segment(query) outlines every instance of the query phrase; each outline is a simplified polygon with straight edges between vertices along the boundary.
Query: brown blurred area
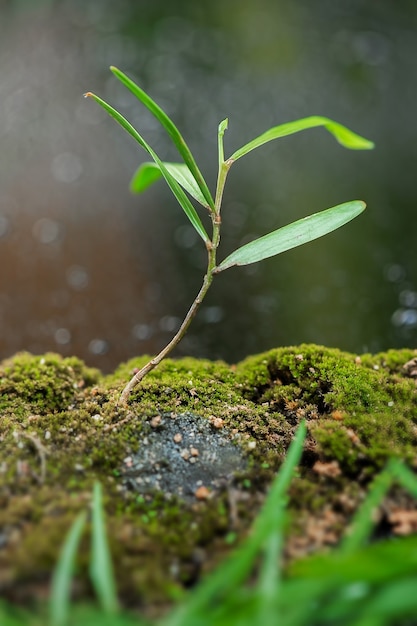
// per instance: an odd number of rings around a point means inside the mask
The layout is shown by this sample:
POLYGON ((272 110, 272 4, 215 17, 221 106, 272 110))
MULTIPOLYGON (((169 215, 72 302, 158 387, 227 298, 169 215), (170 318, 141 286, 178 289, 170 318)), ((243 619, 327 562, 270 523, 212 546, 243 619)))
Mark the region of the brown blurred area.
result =
POLYGON ((139 251, 134 252, 126 208, 135 208, 127 189, 129 171, 109 157, 105 179, 104 154, 112 154, 111 140, 101 149, 97 126, 104 118, 94 105, 82 98, 83 91, 97 81, 92 57, 82 47, 89 47, 82 27, 65 12, 40 7, 2 15, 0 52, 1 66, 0 90, 2 115, 0 121, 0 357, 5 358, 17 351, 26 350, 36 353, 56 351, 64 355, 77 355, 106 371, 126 357, 147 350, 146 332, 138 349, 131 329, 147 315, 140 307, 144 299, 144 285, 151 278, 139 251))
MULTIPOLYGON (((134 327, 136 319, 141 319, 140 302, 149 275, 146 266, 138 263, 138 255, 132 255, 127 224, 120 216, 122 212, 116 197, 109 207, 98 217, 88 212, 83 216, 81 206, 73 206, 81 199, 75 194, 60 194, 49 188, 46 180, 40 192, 32 186, 30 195, 23 186, 8 190, 9 205, 3 198, 2 212, 5 231, 0 240, 0 353, 3 357, 23 349, 35 353, 57 351, 64 355, 82 355, 90 364, 108 370, 134 350, 134 336, 125 330, 129 323, 134 327), (77 219, 62 219, 65 211, 77 211, 77 219), (44 197, 43 207, 32 206, 32 198, 44 197)), ((146 342, 142 342, 142 349, 146 347, 146 342)))
POLYGON ((157 351, 171 338, 202 282, 205 248, 162 182, 138 198, 128 191, 129 178, 146 156, 95 103, 81 97, 88 89, 101 95, 133 122, 164 160, 179 160, 156 121, 131 97, 107 70, 112 63, 136 79, 177 122, 212 188, 216 177, 217 124, 228 115, 230 125, 224 141, 228 153, 273 125, 314 114, 330 116, 376 142, 376 151, 368 154, 343 150, 319 129, 272 144, 239 161, 229 178, 224 201, 220 259, 243 243, 298 218, 351 199, 364 199, 369 205, 364 215, 336 233, 276 259, 220 275, 177 353, 236 361, 270 347, 311 341, 358 352, 417 345, 417 267, 415 263, 415 137, 415 71, 417 5, 324 0, 318 7, 306 0, 264 0, 259 3, 204 3, 122 0, 5 0, 0 3, 0 360, 22 350, 76 355, 107 372, 130 356, 157 351))

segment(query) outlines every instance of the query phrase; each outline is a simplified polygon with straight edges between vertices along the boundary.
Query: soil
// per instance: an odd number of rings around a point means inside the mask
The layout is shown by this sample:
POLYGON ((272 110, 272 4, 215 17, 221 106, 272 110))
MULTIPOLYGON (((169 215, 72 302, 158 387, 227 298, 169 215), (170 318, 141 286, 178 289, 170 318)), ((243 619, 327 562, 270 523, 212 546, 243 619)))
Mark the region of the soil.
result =
MULTIPOLYGON (((106 377, 77 359, 48 354, 37 356, 23 353, 0 363, 0 596, 14 603, 30 605, 47 596, 51 578, 64 539, 77 514, 90 505, 94 481, 100 481, 103 489, 107 528, 121 603, 152 614, 168 607, 183 589, 193 586, 203 574, 213 569, 246 536, 301 420, 307 420, 308 434, 300 467, 291 485, 289 506, 291 515, 285 549, 286 563, 337 545, 372 480, 390 456, 397 456, 417 471, 417 350, 392 350, 375 355, 356 355, 316 345, 278 348, 249 358, 236 365, 192 359, 166 360, 134 390, 128 408, 118 405, 119 393, 134 370, 144 364, 148 357, 131 360, 106 377)), ((375 513, 375 537, 416 533, 417 529, 416 502, 401 488, 395 486, 375 513)), ((87 532, 79 555, 74 594, 86 598, 92 592, 88 581, 89 537, 87 532)))

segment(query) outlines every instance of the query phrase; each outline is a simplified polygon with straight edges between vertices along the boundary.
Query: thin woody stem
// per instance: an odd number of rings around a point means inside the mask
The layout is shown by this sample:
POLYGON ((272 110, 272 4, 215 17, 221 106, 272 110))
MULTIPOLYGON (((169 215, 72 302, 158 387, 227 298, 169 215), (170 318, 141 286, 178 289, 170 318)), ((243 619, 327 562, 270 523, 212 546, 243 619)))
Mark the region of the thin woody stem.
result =
POLYGON ((211 213, 213 230, 212 239, 206 242, 208 257, 208 263, 206 272, 203 283, 198 294, 187 313, 178 331, 167 345, 143 367, 137 372, 134 375, 122 391, 119 402, 126 405, 131 392, 141 380, 159 364, 178 344, 185 334, 191 322, 195 316, 212 282, 216 265, 216 253, 220 240, 220 232, 221 222, 220 211, 224 187, 226 180, 232 161, 219 162, 219 168, 217 186, 215 201, 215 209, 211 213))
POLYGON ((184 336, 192 320, 195 316, 201 303, 203 300, 210 286, 213 279, 213 272, 209 272, 205 275, 203 284, 197 296, 191 306, 178 331, 171 340, 161 351, 158 355, 154 357, 142 368, 134 375, 124 389, 119 400, 122 404, 126 404, 131 392, 138 383, 164 359, 176 346, 184 336))

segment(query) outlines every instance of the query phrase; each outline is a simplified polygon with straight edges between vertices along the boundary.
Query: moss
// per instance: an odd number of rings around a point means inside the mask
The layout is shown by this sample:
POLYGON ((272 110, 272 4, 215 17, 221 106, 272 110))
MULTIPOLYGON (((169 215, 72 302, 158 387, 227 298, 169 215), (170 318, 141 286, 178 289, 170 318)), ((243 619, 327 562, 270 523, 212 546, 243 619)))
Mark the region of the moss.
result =
POLYGON ((356 471, 366 463, 379 468, 392 453, 411 461, 415 456, 417 409, 417 393, 415 380, 400 375, 402 366, 416 353, 405 350, 388 352, 377 356, 373 359, 368 355, 360 357, 337 350, 311 345, 302 345, 294 348, 281 348, 244 360, 237 368, 236 373, 245 397, 268 408, 273 412, 296 421, 303 417, 310 419, 310 431, 317 443, 317 453, 328 458, 334 458, 347 469, 356 471))
MULTIPOLYGON (((28 601, 36 597, 40 582, 47 583, 64 537, 77 513, 89 505, 94 480, 100 480, 104 489, 106 514, 119 591, 124 602, 147 611, 169 604, 178 591, 197 582, 203 573, 213 568, 228 552, 247 532, 300 421, 306 418, 309 432, 299 474, 291 488, 292 523, 287 542, 287 555, 289 559, 336 541, 363 496, 370 479, 393 453, 416 467, 417 389, 413 371, 403 366, 417 355, 415 351, 403 350, 359 356, 311 344, 277 349, 248 358, 232 368, 224 363, 193 359, 167 360, 145 378, 133 394, 128 409, 118 406, 119 393, 131 373, 146 362, 146 357, 131 360, 106 377, 74 358, 66 359, 51 353, 40 357, 22 353, 0 364, 0 571, 0 591, 6 598, 28 601)), ((80 595, 89 593, 87 574, 89 542, 86 534, 79 561, 78 588, 80 595)))
POLYGON ((13 407, 15 413, 22 416, 28 413, 44 414, 58 410, 76 400, 78 392, 86 386, 92 385, 98 380, 99 371, 86 367, 82 361, 74 357, 64 359, 57 355, 49 353, 42 356, 34 356, 28 353, 20 353, 13 358, 3 361, 0 370, 0 410, 6 412, 13 407))
POLYGON ((309 345, 302 345, 295 348, 284 348, 273 350, 262 355, 248 358, 239 365, 237 373, 246 391, 246 395, 257 401, 273 401, 275 405, 285 409, 290 401, 305 405, 313 404, 319 413, 329 413, 333 410, 341 409, 346 410, 373 410, 386 405, 391 399, 384 386, 382 373, 362 367, 354 356, 338 350, 309 345))

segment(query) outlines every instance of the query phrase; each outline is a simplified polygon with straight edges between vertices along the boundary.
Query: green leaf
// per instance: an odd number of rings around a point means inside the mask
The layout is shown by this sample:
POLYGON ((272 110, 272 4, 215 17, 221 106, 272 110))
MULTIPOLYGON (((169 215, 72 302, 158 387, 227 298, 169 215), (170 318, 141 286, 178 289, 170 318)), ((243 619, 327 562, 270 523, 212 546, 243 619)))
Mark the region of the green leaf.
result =
POLYGON ((374 512, 382 502, 394 479, 390 464, 388 464, 387 468, 379 474, 375 478, 364 501, 356 512, 351 525, 346 536, 345 536, 339 549, 339 553, 350 553, 360 548, 370 536, 374 524, 373 517, 374 512))
POLYGON ((161 171, 155 162, 144 162, 136 170, 131 179, 129 187, 131 192, 138 194, 143 192, 156 182, 162 178, 163 176, 161 171))
POLYGON ((95 483, 94 487, 92 509, 92 545, 90 567, 90 573, 91 579, 102 608, 105 613, 115 613, 118 609, 118 605, 115 587, 111 558, 107 542, 102 501, 102 492, 100 483, 95 483))
POLYGON ((224 162, 224 149, 223 140, 224 134, 228 127, 228 118, 226 118, 219 124, 218 129, 218 150, 219 168, 219 172, 221 167, 224 162))
POLYGON ((344 126, 328 118, 319 116, 312 116, 306 118, 283 124, 270 129, 242 147, 233 154, 229 160, 235 161, 256 148, 270 141, 311 128, 322 126, 335 137, 336 140, 344 147, 350 149, 360 149, 358 150, 371 149, 374 147, 374 143, 366 139, 351 131, 344 126))
POLYGON ((193 176, 208 206, 214 210, 214 202, 207 185, 196 163, 192 154, 180 132, 173 122, 159 106, 133 81, 116 67, 111 66, 110 69, 117 79, 129 89, 148 109, 158 120, 170 136, 193 176))
POLYGON ((53 626, 60 626, 66 623, 68 618, 70 601, 71 586, 77 549, 86 523, 86 513, 82 512, 75 520, 66 538, 56 567, 53 574, 49 609, 51 624, 53 626))
POLYGON ((247 265, 271 257, 316 239, 342 226, 360 214, 367 207, 363 201, 351 201, 328 209, 301 219, 255 240, 234 251, 215 268, 214 272, 218 273, 235 265, 247 265))
POLYGON ((210 240, 195 209, 181 187, 167 169, 163 163, 155 152, 138 132, 119 112, 98 96, 93 93, 87 92, 84 97, 91 97, 133 137, 150 155, 158 166, 167 183, 195 229, 205 242, 210 240))
POLYGON ((340 553, 349 553, 359 548, 368 538, 374 525, 373 517, 373 513, 377 507, 381 504, 385 495, 394 481, 398 482, 417 499, 417 479, 413 472, 405 466, 403 462, 397 458, 393 457, 388 462, 385 470, 378 474, 372 483, 367 495, 360 507, 355 514, 348 533, 344 538, 339 549, 340 553))
MULTIPOLYGON (((163 162, 164 166, 177 182, 196 200, 205 207, 209 208, 206 201, 188 167, 182 163, 175 163, 163 162)), ((134 174, 130 183, 130 190, 135 193, 140 193, 163 176, 162 172, 157 164, 152 162, 145 162, 139 167, 134 174)))
POLYGON ((228 118, 226 118, 219 123, 218 130, 218 134, 222 136, 224 134, 228 127, 228 118))

